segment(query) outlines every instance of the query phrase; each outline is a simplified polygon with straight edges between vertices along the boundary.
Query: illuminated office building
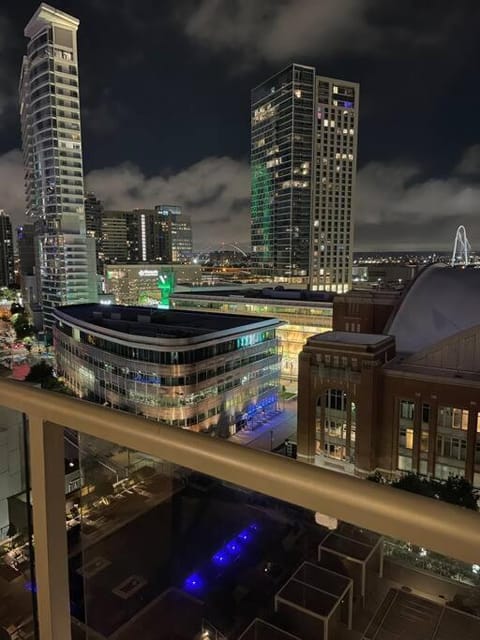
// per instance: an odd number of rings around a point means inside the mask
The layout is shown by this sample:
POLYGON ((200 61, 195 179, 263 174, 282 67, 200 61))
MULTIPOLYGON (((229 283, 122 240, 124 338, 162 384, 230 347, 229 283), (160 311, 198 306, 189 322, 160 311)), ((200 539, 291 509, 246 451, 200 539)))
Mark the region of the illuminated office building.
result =
POLYGON ((259 315, 273 317, 283 322, 277 330, 281 360, 281 384, 286 390, 296 393, 298 380, 298 358, 308 338, 312 336, 332 329, 332 295, 297 290, 251 289, 204 290, 175 293, 171 299, 171 307, 177 309, 203 311, 218 313, 259 315))
POLYGON ((103 211, 101 218, 101 234, 100 251, 105 264, 123 263, 127 262, 136 263, 151 263, 155 262, 184 264, 191 262, 192 252, 192 235, 190 218, 181 214, 181 207, 174 205, 161 205, 153 209, 137 209, 126 211, 103 211))
POLYGON ((129 411, 172 426, 213 433, 226 437, 245 427, 257 414, 276 410, 279 379, 279 358, 276 331, 280 321, 268 318, 180 311, 163 311, 142 307, 79 305, 56 310, 54 339, 58 370, 68 386, 79 396, 129 411))
POLYGON ((193 249, 192 238, 192 230, 190 217, 184 215, 180 206, 162 204, 156 206, 156 211, 160 219, 166 241, 165 252, 168 262, 177 263, 187 263, 191 262, 193 249))
POLYGON ((142 264, 113 264, 105 266, 105 293, 113 295, 116 304, 168 307, 171 294, 179 287, 192 287, 199 286, 202 282, 202 268, 198 265, 146 263, 142 264))
POLYGON ((103 270, 103 257, 101 245, 102 231, 102 219, 104 207, 102 201, 98 199, 94 193, 91 192, 86 194, 85 203, 86 231, 88 236, 94 239, 95 243, 96 259, 97 273, 101 274, 103 270))
POLYGON ((27 54, 23 59, 20 82, 20 108, 25 174, 27 214, 36 218, 39 240, 38 265, 41 284, 40 296, 43 310, 45 328, 50 328, 53 322, 52 311, 57 306, 96 300, 95 257, 94 240, 86 236, 79 93, 77 45, 76 36, 79 20, 46 4, 42 3, 25 28, 25 34, 29 39, 27 54))
POLYGON ((351 278, 353 239, 352 213, 356 168, 359 88, 357 84, 318 76, 314 68, 294 64, 252 90, 251 115, 251 156, 252 178, 251 235, 254 269, 257 275, 276 281, 308 284, 311 289, 343 293, 350 288, 351 278))

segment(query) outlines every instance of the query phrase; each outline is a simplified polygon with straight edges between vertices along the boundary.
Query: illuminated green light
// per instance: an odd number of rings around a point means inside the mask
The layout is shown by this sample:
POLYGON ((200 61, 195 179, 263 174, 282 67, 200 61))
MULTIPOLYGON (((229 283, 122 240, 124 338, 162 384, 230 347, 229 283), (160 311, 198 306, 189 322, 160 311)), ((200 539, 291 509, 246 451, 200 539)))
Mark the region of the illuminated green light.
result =
POLYGON ((272 217, 272 209, 271 205, 272 197, 272 176, 263 163, 257 163, 252 166, 252 198, 251 211, 253 220, 261 224, 261 232, 264 257, 269 257, 271 253, 270 241, 271 237, 272 217))

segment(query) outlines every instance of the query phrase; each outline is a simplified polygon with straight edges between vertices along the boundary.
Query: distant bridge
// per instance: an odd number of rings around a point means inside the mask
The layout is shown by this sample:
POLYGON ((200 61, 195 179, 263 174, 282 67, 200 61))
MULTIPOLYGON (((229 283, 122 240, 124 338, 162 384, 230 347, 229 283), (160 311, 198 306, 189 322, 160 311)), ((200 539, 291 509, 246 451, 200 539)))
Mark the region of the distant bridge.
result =
POLYGON ((461 224, 456 231, 451 261, 451 266, 460 265, 468 265, 471 261, 471 246, 468 240, 465 227, 461 224))

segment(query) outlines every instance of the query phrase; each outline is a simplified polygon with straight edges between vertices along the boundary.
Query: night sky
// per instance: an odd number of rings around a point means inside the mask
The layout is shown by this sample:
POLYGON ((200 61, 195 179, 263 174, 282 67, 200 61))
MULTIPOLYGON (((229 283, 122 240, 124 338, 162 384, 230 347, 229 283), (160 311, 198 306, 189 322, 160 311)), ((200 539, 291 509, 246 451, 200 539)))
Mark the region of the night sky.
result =
MULTIPOLYGON (((111 209, 150 206, 163 202, 179 202, 192 217, 196 249, 232 242, 249 246, 249 105, 251 88, 293 61, 315 66, 320 74, 360 82, 361 88, 355 249, 367 250, 446 249, 452 244, 456 227, 465 223, 473 247, 480 251, 480 0, 216 0, 81 0, 50 3, 80 18, 78 34, 84 156, 86 183, 111 209)), ((0 7, 0 205, 19 223, 23 218, 24 196, 17 95, 18 76, 26 41, 22 31, 39 3, 28 0, 3 0, 0 7)))

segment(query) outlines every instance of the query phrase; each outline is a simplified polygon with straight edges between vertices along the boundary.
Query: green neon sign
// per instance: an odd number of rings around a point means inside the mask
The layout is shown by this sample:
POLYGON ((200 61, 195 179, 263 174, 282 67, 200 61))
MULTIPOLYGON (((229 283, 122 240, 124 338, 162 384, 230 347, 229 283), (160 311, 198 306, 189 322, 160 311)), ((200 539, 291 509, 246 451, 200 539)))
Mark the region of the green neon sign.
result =
POLYGON ((160 292, 160 296, 159 307, 169 307, 170 303, 170 295, 174 292, 175 284, 175 275, 173 271, 168 273, 161 273, 157 282, 157 286, 160 292))

